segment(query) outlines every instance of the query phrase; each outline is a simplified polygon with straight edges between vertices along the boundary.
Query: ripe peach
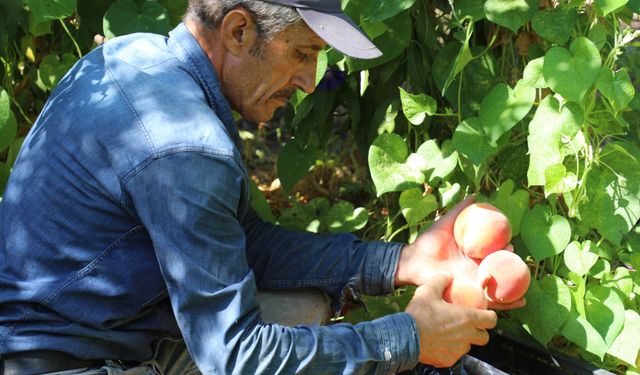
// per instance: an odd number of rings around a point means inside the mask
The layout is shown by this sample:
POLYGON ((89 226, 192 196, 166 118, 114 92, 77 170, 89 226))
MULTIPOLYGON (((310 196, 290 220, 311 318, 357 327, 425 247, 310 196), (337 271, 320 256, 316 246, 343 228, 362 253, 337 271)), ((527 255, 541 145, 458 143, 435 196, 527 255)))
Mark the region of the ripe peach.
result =
POLYGON ((483 259, 478 268, 477 279, 480 283, 484 283, 485 293, 490 300, 502 303, 508 303, 516 301, 525 295, 528 289, 531 277, 529 269, 523 260, 515 253, 505 250, 499 250, 489 255, 483 259))
POLYGON ((450 285, 444 290, 443 298, 446 302, 458 305, 481 309, 487 309, 487 301, 483 289, 478 283, 473 280, 468 279, 464 277, 454 277, 451 281, 450 285))
POLYGON ((505 248, 511 240, 511 229, 507 218, 502 212, 492 205, 485 203, 475 203, 465 208, 458 216, 454 224, 454 237, 458 245, 467 256, 477 259, 482 259, 493 252, 505 248))

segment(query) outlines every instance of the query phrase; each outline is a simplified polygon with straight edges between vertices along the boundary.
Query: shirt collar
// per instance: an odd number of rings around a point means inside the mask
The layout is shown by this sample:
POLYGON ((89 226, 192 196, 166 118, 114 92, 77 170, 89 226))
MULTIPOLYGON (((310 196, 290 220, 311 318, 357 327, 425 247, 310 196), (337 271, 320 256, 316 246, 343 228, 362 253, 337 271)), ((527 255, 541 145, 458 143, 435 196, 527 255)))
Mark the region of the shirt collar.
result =
POLYGON ((229 104, 222 92, 219 80, 211 62, 193 35, 189 31, 184 23, 181 23, 169 33, 168 45, 175 51, 177 57, 189 66, 192 72, 198 79, 207 99, 209 105, 218 116, 223 123, 228 133, 240 151, 242 151, 242 143, 240 139, 237 127, 229 104))

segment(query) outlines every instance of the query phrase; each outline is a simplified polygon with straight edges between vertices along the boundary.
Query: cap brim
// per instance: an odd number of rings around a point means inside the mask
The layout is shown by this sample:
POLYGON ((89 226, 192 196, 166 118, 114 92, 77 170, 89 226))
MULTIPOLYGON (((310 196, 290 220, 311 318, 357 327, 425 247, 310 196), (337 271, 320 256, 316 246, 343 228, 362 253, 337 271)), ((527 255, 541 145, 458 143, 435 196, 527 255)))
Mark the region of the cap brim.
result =
POLYGON ((344 54, 351 57, 363 59, 371 59, 379 57, 383 54, 345 13, 325 13, 309 9, 297 8, 298 12, 309 27, 321 38, 332 47, 344 54))

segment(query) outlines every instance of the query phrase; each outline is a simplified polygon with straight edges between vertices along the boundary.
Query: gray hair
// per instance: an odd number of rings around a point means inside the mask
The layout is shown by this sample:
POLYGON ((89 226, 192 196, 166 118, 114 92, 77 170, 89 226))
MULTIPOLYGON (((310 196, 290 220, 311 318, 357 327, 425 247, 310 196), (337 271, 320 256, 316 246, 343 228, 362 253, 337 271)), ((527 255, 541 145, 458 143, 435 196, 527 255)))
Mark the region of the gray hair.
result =
POLYGON ((257 0, 189 0, 188 7, 184 18, 196 21, 208 28, 218 28, 227 14, 236 8, 241 7, 249 11, 252 15, 256 24, 259 46, 256 52, 260 53, 261 46, 272 40, 274 36, 291 26, 301 23, 302 19, 294 8, 278 4, 257 0))

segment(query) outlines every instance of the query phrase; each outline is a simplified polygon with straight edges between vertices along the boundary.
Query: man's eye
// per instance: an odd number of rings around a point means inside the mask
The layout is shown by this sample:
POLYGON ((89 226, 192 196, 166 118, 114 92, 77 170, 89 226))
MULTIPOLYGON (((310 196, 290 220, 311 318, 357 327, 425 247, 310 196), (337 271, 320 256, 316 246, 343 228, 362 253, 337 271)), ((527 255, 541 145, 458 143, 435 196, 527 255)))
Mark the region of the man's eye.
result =
POLYGON ((310 58, 310 56, 309 55, 304 53, 300 51, 296 51, 297 57, 299 60, 303 62, 307 62, 310 58))

